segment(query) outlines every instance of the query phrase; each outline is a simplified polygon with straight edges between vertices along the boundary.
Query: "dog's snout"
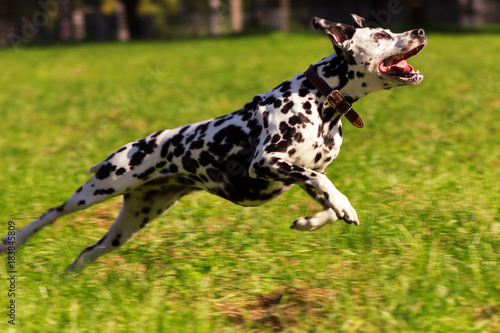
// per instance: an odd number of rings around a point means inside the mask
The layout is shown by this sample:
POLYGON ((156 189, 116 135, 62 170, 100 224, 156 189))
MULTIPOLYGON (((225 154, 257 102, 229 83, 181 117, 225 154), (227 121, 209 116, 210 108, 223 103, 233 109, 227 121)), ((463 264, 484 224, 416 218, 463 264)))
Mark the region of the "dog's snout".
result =
POLYGON ((415 36, 425 36, 425 32, 424 29, 416 29, 412 31, 411 34, 415 36))

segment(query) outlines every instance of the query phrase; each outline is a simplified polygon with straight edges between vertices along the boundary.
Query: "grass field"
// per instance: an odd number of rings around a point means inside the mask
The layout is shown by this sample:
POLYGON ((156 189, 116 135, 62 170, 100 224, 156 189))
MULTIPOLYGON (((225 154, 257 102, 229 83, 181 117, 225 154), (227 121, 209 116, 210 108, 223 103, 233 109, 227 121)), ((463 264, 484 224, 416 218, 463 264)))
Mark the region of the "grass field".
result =
MULTIPOLYGON (((426 75, 421 85, 374 93, 354 105, 367 125, 362 131, 346 123, 344 144, 337 160, 326 171, 337 187, 350 198, 359 215, 362 226, 356 227, 337 222, 313 233, 299 233, 288 228, 294 219, 321 210, 301 189, 293 189, 275 201, 259 208, 243 208, 202 192, 185 198, 168 214, 164 215, 122 248, 102 258, 79 275, 62 273, 82 249, 104 236, 120 206, 119 198, 64 218, 37 234, 16 254, 16 326, 8 324, 9 288, 6 265, 1 264, 0 302, 0 331, 44 332, 500 332, 500 84, 500 35, 430 35, 427 49, 409 62, 426 75)), ((60 204, 89 177, 86 170, 123 144, 159 130, 221 115, 238 109, 256 94, 265 92, 333 51, 325 36, 272 34, 263 36, 149 43, 105 44, 0 51, 2 68, 0 98, 0 234, 6 234, 9 220, 21 228, 48 208, 60 204), (155 82, 144 79, 155 72, 155 82)))

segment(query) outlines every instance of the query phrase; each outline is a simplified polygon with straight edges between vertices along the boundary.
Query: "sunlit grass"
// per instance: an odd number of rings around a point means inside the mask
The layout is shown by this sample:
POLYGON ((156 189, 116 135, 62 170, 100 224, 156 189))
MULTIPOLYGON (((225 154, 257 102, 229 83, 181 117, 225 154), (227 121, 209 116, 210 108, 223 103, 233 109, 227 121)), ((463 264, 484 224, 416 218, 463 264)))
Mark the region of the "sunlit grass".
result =
MULTIPOLYGON (((295 218, 319 211, 320 207, 298 188, 260 208, 242 208, 201 192, 188 197, 126 245, 99 260, 80 275, 66 275, 62 272, 81 250, 103 236, 120 207, 119 198, 61 220, 32 238, 17 254, 17 330, 21 332, 239 332, 284 330, 288 332, 494 332, 500 330, 499 208, 500 126, 500 66, 497 58, 500 42, 498 35, 430 35, 428 47, 410 63, 426 75, 422 85, 375 93, 354 105, 367 125, 362 131, 345 123, 345 140, 339 157, 326 172, 335 185, 350 198, 363 223, 358 227, 337 223, 313 233, 298 233, 287 228, 295 218)), ((1 165, 0 222, 6 232, 9 219, 21 228, 47 208, 61 203, 89 177, 85 172, 119 146, 155 131, 221 115, 238 109, 256 94, 265 92, 331 52, 331 45, 325 36, 275 34, 266 36, 156 43, 104 44, 2 51, 0 146, 1 165), (144 81, 153 72, 157 74, 157 81, 144 81)), ((6 284, 0 290, 7 305, 6 284)), ((3 314, 2 327, 9 327, 3 314)))

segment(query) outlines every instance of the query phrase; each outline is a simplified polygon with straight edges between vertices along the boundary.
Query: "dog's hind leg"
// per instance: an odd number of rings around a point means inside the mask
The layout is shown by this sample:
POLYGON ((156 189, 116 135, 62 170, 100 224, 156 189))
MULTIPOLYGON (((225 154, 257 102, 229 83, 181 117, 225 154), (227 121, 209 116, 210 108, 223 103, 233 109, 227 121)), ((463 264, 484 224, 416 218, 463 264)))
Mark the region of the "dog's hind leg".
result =
POLYGON ((131 236, 144 227, 150 222, 172 206, 183 196, 195 190, 193 188, 182 186, 171 185, 160 190, 155 190, 139 188, 124 195, 123 205, 118 217, 112 225, 105 236, 95 244, 84 249, 70 266, 67 271, 78 270, 91 263, 101 256, 116 249, 127 241, 131 236))

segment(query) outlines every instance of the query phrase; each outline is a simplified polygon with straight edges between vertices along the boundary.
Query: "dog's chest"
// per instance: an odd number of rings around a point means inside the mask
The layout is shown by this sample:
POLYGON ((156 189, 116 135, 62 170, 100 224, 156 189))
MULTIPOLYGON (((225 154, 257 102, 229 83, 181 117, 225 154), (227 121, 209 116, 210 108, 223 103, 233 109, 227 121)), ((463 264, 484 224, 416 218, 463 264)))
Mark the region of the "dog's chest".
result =
POLYGON ((260 137, 261 154, 279 157, 295 165, 322 172, 338 155, 342 142, 342 125, 338 113, 332 108, 321 103, 315 89, 310 89, 308 81, 300 75, 297 77, 284 83, 267 93, 256 97, 261 100, 260 106, 256 108, 254 115, 262 126, 262 133, 260 137))

